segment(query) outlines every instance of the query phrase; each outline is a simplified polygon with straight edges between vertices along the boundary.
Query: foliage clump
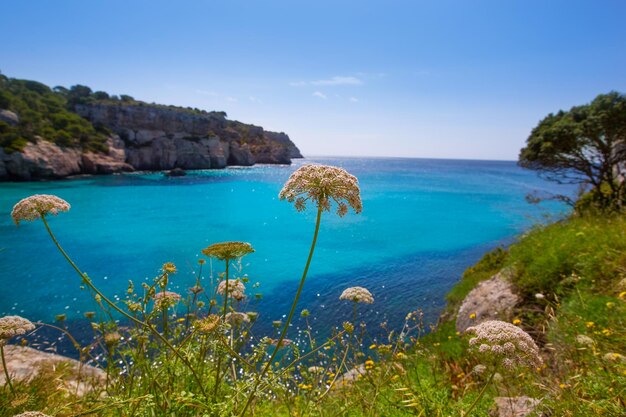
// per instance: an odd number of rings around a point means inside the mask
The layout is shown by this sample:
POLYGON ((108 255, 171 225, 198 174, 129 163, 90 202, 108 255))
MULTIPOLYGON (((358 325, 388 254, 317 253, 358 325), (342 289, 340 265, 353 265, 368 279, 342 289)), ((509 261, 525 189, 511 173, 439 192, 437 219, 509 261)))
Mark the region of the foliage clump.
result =
MULTIPOLYGON (((562 111, 546 116, 532 131, 519 155, 519 164, 523 167, 538 171, 548 179, 561 183, 580 184, 589 194, 586 199, 598 208, 611 210, 623 208, 626 201, 626 120, 626 95, 614 91, 607 94, 600 94, 589 104, 573 107, 568 111, 562 111)), ((563 200, 571 200, 563 195, 558 197, 563 200)))
POLYGON ((40 82, 10 78, 0 74, 0 108, 14 112, 20 120, 17 124, 10 124, 4 121, 0 121, 0 146, 8 153, 22 150, 27 143, 36 141, 40 138, 56 144, 61 147, 78 148, 88 151, 103 152, 107 151, 106 141, 108 136, 106 129, 96 127, 87 120, 72 111, 71 102, 76 86, 69 90, 62 88, 52 89, 40 82))

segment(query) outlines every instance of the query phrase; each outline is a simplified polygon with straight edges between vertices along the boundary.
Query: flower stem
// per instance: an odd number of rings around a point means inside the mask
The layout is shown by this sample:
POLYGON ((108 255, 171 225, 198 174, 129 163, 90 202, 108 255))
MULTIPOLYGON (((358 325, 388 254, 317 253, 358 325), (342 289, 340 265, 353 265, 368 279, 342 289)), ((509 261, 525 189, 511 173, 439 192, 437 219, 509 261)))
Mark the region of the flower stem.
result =
POLYGON ((13 386, 11 382, 6 362, 5 358, 4 349, 4 345, 2 341, 0 341, 0 354, 4 371, 5 375, 6 381, 14 398, 15 398, 16 394, 13 386))
POLYGON ((243 416, 256 394, 257 389, 263 377, 269 369, 284 339, 296 309, 297 303, 302 291, 308 271, 314 252, 321 222, 322 207, 318 206, 315 229, 310 250, 300 283, 295 296, 288 316, 277 343, 270 358, 258 376, 255 384, 245 404, 240 416, 243 416))
POLYGON ((204 397, 208 399, 208 396, 202 384, 201 380, 193 368, 191 364, 177 349, 172 346, 166 338, 150 325, 140 320, 125 312, 109 299, 93 284, 88 276, 80 270, 76 264, 72 260, 62 247, 51 230, 47 222, 45 215, 41 214, 41 218, 45 227, 53 242, 62 255, 79 275, 84 283, 95 292, 98 296, 119 313, 133 322, 149 330, 169 348, 188 368, 191 372, 198 385, 198 386, 204 397))
MULTIPOLYGON (((225 290, 223 295, 224 299, 224 302, 222 316, 222 323, 224 323, 227 309, 228 294, 229 276, 229 267, 230 259, 226 258, 225 275, 225 290)), ((222 355, 218 353, 216 368, 216 377, 214 391, 214 397, 217 398, 219 388, 220 380, 220 372, 222 355)))
POLYGON ((462 413, 462 416, 465 417, 469 416, 471 412, 483 396, 486 391, 486 390, 491 383, 494 377, 496 372, 494 371, 493 371, 489 379, 485 385, 483 387, 479 394, 466 412, 462 413))

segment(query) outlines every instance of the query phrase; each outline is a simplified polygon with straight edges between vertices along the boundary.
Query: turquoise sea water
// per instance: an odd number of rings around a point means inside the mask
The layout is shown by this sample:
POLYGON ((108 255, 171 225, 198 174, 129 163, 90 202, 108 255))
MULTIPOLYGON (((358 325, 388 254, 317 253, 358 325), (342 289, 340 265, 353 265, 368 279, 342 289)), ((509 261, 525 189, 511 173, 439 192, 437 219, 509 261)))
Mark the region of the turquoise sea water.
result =
MULTIPOLYGON (((257 251, 244 259, 243 273, 260 286, 248 293, 263 293, 263 300, 249 307, 261 312, 259 323, 261 331, 272 321, 286 314, 307 256, 314 225, 314 210, 299 214, 290 204, 276 197, 291 172, 304 163, 313 162, 342 166, 360 179, 364 213, 340 218, 333 213, 324 213, 317 247, 300 307, 309 309, 320 331, 349 317, 350 308, 336 299, 344 288, 357 285, 368 287, 376 299, 375 305, 360 309, 364 318, 376 324, 388 319, 391 326, 398 324, 407 312, 421 307, 433 321, 443 305, 445 295, 465 269, 496 245, 510 242, 514 236, 549 215, 556 216, 566 208, 557 204, 529 205, 523 197, 531 191, 564 192, 556 185, 547 183, 510 162, 460 161, 445 160, 316 158, 296 161, 293 166, 263 166, 192 172, 187 177, 167 178, 158 173, 92 177, 60 181, 0 184, 0 315, 19 314, 34 320, 53 321, 56 314, 66 313, 70 321, 95 308, 88 294, 80 289, 80 280, 55 249, 41 222, 25 222, 16 228, 9 215, 17 200, 36 193, 55 194, 71 203, 72 209, 49 220, 61 244, 101 290, 111 297, 123 297, 130 279, 137 283, 154 278, 164 262, 173 261, 180 271, 172 278, 172 290, 184 293, 195 282, 194 272, 201 249, 212 243, 229 240, 249 241, 257 251)), ((210 269, 205 267, 204 282, 210 281, 210 269)), ((213 263, 213 276, 223 266, 213 263)))

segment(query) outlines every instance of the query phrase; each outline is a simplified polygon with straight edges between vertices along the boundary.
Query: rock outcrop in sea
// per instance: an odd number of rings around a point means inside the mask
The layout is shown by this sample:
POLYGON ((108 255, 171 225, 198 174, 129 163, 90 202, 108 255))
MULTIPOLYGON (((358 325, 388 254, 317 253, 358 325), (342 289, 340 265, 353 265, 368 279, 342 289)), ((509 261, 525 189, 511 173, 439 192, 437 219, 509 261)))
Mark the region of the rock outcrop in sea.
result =
MULTIPOLYGON (((219 169, 231 165, 251 166, 256 163, 273 164, 290 164, 292 158, 302 158, 300 151, 285 133, 269 132, 261 127, 228 120, 224 112, 203 112, 168 106, 152 105, 140 102, 126 103, 103 102, 75 106, 75 112, 100 128, 106 129, 111 133, 106 143, 108 151, 103 153, 83 152, 79 148, 61 147, 41 137, 34 143, 30 142, 20 151, 9 153, 0 148, 0 180, 28 180, 60 178, 81 174, 107 174, 142 170, 168 170, 219 169)), ((3 118, 19 124, 19 115, 11 112, 0 110, 3 118)))

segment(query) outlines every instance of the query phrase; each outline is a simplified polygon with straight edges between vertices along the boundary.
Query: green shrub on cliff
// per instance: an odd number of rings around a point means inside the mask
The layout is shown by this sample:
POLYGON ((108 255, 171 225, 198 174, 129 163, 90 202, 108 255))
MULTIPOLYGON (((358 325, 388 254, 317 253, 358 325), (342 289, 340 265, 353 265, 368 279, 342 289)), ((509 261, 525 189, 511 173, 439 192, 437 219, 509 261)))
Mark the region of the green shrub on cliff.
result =
POLYGON ((37 136, 63 147, 74 147, 94 151, 106 151, 105 142, 107 138, 104 132, 100 132, 87 120, 68 110, 67 98, 62 92, 54 91, 45 85, 34 81, 13 79, 0 74, 0 109, 10 110, 18 115, 19 121, 16 125, 0 121, 0 145, 7 152, 19 151, 29 142, 36 142, 37 136))

